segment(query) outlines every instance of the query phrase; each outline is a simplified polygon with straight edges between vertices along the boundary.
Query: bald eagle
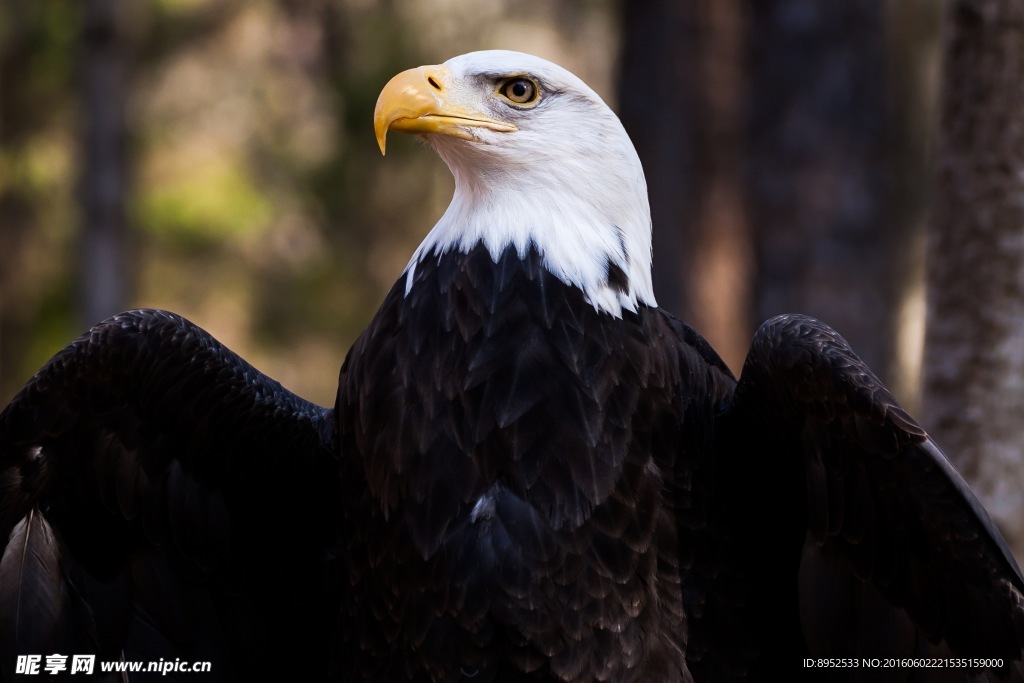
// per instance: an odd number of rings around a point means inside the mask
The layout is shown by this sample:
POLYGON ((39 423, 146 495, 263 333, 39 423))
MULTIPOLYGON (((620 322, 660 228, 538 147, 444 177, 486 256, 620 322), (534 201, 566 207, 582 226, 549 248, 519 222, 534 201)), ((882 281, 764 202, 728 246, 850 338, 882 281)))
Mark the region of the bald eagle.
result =
POLYGON ((956 676, 1019 679, 1024 639, 1024 578, 988 515, 936 445, 833 330, 811 318, 791 314, 770 320, 756 333, 739 381, 698 333, 657 307, 651 283, 651 225, 644 175, 633 146, 613 112, 580 79, 548 61, 515 52, 487 50, 404 72, 385 85, 373 118, 381 151, 390 130, 419 136, 441 156, 455 176, 455 196, 344 361, 334 408, 311 405, 263 375, 189 321, 160 310, 129 311, 97 325, 49 361, 0 414, 0 677, 46 671, 50 655, 96 655, 95 673, 154 661, 173 679, 201 670, 202 680, 487 681, 712 681, 757 679, 824 670, 841 678, 956 676))

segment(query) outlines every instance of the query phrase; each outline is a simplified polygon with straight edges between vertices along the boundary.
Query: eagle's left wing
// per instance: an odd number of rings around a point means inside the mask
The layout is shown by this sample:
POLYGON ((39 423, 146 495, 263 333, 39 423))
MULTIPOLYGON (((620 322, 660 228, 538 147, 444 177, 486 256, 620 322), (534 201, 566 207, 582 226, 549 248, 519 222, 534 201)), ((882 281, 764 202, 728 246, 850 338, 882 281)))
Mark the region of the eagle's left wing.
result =
MULTIPOLYGON (((1024 649, 1024 577, 988 514, 941 451, 833 329, 807 316, 787 315, 771 319, 756 333, 729 411, 719 417, 717 433, 722 441, 721 476, 718 484, 750 584, 751 617, 764 637, 762 654, 778 666, 803 668, 803 657, 860 668, 875 661, 894 662, 905 676, 948 675, 950 666, 969 676, 983 670, 996 677, 1017 676, 1024 649), (802 634, 806 651, 772 643, 792 642, 802 634), (928 671, 927 661, 944 670, 928 671)), ((869 678, 880 672, 860 671, 869 678)))

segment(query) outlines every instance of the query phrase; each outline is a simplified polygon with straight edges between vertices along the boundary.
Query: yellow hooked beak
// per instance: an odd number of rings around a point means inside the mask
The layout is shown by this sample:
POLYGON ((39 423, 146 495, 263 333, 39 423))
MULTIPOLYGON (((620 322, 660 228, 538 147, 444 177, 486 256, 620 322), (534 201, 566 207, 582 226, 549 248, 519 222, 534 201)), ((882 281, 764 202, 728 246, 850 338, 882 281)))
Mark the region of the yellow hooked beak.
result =
POLYGON ((393 77, 382 90, 375 107, 374 124, 376 138, 383 155, 388 130, 414 134, 427 134, 436 133, 471 140, 475 138, 470 129, 476 127, 502 132, 513 132, 518 128, 509 123, 493 119, 481 111, 478 97, 473 97, 473 89, 459 88, 448 68, 443 65, 430 65, 407 70, 393 77))

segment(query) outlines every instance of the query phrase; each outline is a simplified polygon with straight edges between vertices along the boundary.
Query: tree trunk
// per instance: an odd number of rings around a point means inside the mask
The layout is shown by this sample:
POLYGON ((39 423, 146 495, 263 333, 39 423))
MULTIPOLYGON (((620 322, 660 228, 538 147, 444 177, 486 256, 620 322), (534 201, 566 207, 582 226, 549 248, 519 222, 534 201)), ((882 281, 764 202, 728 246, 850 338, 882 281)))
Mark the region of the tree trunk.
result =
POLYGON ((694 290, 691 278, 695 261, 694 245, 698 242, 698 216, 701 185, 696 170, 700 107, 697 31, 697 3, 674 0, 638 0, 624 3, 623 37, 619 89, 620 117, 634 144, 645 170, 651 206, 653 229, 653 279, 655 294, 661 306, 685 320, 692 321, 696 311, 694 290))
POLYGON ((1024 6, 1012 0, 952 0, 947 7, 940 125, 932 230, 928 247, 929 296, 924 369, 923 415, 933 436, 969 481, 1008 538, 1018 557, 1024 557, 1024 336, 1024 88, 1024 6))
POLYGON ((741 44, 744 36, 739 0, 690 0, 683 2, 645 0, 626 3, 619 93, 621 117, 644 165, 651 204, 653 228, 653 273, 655 293, 660 306, 691 324, 705 336, 733 369, 740 370, 750 339, 748 288, 748 237, 740 200, 739 143, 742 128, 739 114, 743 88, 741 44))
POLYGON ((802 312, 820 318, 844 335, 859 355, 883 378, 892 384, 899 303, 906 284, 905 258, 910 244, 910 227, 890 214, 892 156, 888 113, 883 0, 853 0, 836 4, 811 0, 749 0, 750 27, 747 186, 747 208, 754 239, 754 316, 757 323, 779 313, 802 312))
POLYGON ((125 111, 128 85, 127 44, 122 13, 124 5, 117 0, 86 0, 82 3, 81 66, 82 129, 81 197, 82 209, 80 267, 79 316, 83 325, 90 325, 122 310, 127 302, 124 246, 127 234, 125 208, 127 177, 125 111))

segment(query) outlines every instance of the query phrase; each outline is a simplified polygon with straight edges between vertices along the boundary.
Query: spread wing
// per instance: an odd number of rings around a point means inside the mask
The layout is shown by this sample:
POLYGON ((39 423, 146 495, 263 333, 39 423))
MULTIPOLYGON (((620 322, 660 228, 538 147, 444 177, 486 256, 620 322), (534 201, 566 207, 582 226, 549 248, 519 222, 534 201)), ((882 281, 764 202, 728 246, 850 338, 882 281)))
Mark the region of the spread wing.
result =
MULTIPOLYGON (((756 586, 753 612, 762 634, 766 660, 786 669, 802 666, 802 657, 854 658, 889 657, 983 658, 1003 662, 988 672, 999 677, 1020 675, 1017 665, 1024 654, 1024 580, 1002 537, 970 489, 925 431, 908 415, 837 333, 818 321, 802 316, 781 316, 768 321, 756 334, 729 412, 721 417, 718 432, 730 445, 723 472, 736 498, 731 522, 742 540, 745 565, 756 586), (808 649, 798 652, 780 641, 799 628, 808 649)), ((900 673, 925 678, 929 671, 909 664, 900 673)), ((857 673, 869 679, 884 672, 877 670, 857 673)))
POLYGON ((327 672, 327 645, 336 622, 337 602, 325 577, 336 537, 339 489, 333 412, 304 401, 265 376, 188 321, 163 311, 132 311, 102 322, 55 356, 0 414, 0 678, 12 674, 16 655, 95 654, 98 661, 211 661, 209 679, 250 678, 253 671, 305 680, 327 672))

